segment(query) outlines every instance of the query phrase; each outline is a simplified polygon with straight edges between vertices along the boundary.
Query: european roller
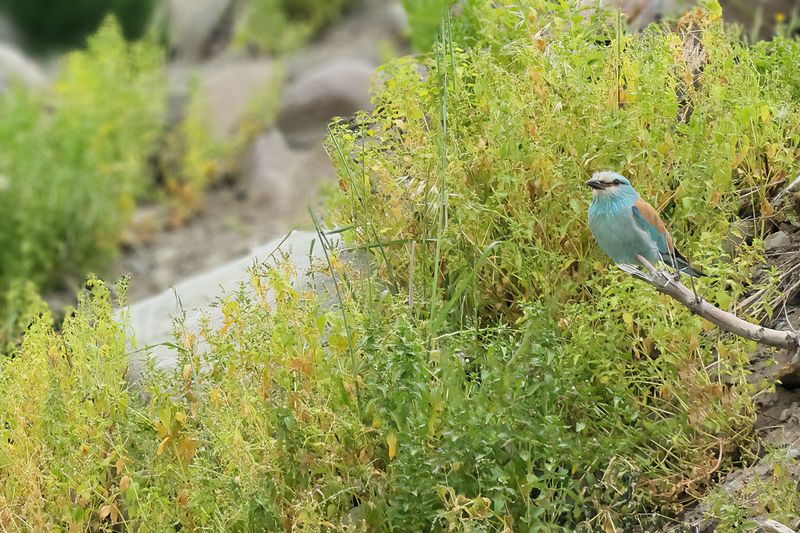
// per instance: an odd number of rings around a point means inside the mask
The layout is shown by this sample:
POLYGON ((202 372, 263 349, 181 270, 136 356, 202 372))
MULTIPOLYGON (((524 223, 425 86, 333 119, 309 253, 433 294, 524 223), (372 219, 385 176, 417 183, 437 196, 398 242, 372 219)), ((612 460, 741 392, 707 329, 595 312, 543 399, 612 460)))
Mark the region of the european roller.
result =
POLYGON ((636 256, 641 256, 654 265, 662 262, 693 277, 703 276, 704 274, 690 266, 687 260, 675 248, 671 237, 656 210, 641 197, 626 178, 619 174, 609 171, 596 173, 585 184, 592 188, 592 202, 589 209, 589 227, 599 247, 617 264, 639 266, 640 262, 636 256))

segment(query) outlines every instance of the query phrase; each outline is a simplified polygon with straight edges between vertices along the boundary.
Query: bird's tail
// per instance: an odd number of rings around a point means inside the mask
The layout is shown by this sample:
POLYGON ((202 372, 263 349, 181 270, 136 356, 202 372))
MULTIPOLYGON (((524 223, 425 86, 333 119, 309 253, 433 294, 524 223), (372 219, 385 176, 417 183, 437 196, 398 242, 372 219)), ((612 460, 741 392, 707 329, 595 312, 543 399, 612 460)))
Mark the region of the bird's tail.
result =
POLYGON ((692 277, 705 277, 706 275, 701 271, 691 266, 686 258, 676 250, 674 250, 672 255, 662 257, 665 263, 679 271, 692 277))

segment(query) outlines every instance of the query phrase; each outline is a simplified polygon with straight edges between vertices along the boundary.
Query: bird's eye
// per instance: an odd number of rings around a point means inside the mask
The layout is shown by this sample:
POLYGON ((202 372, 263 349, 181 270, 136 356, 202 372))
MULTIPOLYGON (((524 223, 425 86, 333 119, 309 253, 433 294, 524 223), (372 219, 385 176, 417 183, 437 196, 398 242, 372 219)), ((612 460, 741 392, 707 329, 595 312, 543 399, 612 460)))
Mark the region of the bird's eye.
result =
POLYGON ((621 183, 621 181, 617 179, 616 178, 613 182, 613 185, 620 185, 621 183))

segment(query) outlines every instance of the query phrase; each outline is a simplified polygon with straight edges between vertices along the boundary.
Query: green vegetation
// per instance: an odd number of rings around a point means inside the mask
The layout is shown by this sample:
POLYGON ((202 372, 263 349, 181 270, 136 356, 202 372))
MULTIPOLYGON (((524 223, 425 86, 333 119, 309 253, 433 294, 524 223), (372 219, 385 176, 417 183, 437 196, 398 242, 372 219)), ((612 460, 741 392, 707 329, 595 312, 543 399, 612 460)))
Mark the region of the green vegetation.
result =
MULTIPOLYGON (((582 184, 595 169, 621 170, 663 212, 683 250, 711 276, 698 281, 698 289, 722 307, 732 309, 749 284, 748 273, 760 260, 759 239, 726 258, 719 245, 738 217, 774 218, 767 194, 793 176, 800 146, 800 118, 790 40, 749 48, 723 31, 716 2, 682 19, 696 47, 659 28, 628 36, 617 18, 603 12, 581 15, 564 1, 528 0, 507 8, 488 0, 468 0, 427 56, 396 59, 383 67, 374 113, 333 127, 327 147, 340 172, 340 190, 332 195, 327 216, 350 248, 371 254, 374 272, 354 272, 329 249, 313 274, 333 279, 329 295, 298 288, 290 267, 257 268, 246 286, 218 301, 221 320, 205 320, 199 332, 176 327, 177 371, 150 371, 141 397, 124 384, 131 356, 124 315, 115 317, 108 290, 96 280, 58 331, 28 285, 14 285, 13 297, 32 323, 14 357, 0 363, 0 523, 5 529, 174 531, 185 528, 244 531, 295 529, 434 531, 651 531, 670 524, 685 506, 701 497, 721 474, 750 457, 756 388, 745 382, 750 344, 721 333, 609 265, 592 241, 585 223, 589 193, 582 184)), ((782 471, 775 470, 776 486, 762 492, 756 512, 784 520, 798 509, 782 471)), ((712 499, 711 513, 733 532, 750 517, 747 493, 741 501, 712 499)))
MULTIPOLYGON (((534 304, 547 315, 558 349, 545 348, 558 363, 558 379, 551 386, 558 403, 537 402, 545 421, 531 425, 551 436, 526 449, 526 463, 536 471, 531 479, 557 471, 542 493, 526 494, 521 473, 497 472, 517 492, 491 494, 488 483, 470 483, 450 475, 446 483, 467 500, 488 496, 493 510, 518 508, 511 512, 516 524, 549 531, 558 525, 653 530, 654 509, 669 515, 694 496, 749 443, 752 409, 742 367, 752 346, 729 337, 706 333, 702 321, 610 268, 591 240, 585 220, 589 195, 582 183, 597 169, 622 171, 663 212, 689 255, 714 275, 699 288, 724 308, 732 308, 749 281, 746 274, 758 259, 758 248, 743 247, 732 261, 721 261, 720 243, 738 216, 771 217, 766 192, 793 176, 800 138, 800 116, 785 104, 789 62, 770 63, 771 76, 757 75, 767 50, 751 50, 724 34, 717 5, 683 19, 702 45, 689 56, 681 37, 652 27, 642 34, 626 35, 619 20, 601 12, 586 19, 556 3, 531 1, 519 9, 478 1, 460 3, 463 11, 428 60, 401 59, 384 66, 385 83, 374 96, 379 113, 363 118, 361 129, 345 125, 334 130, 330 146, 340 165, 344 193, 335 199, 333 222, 347 228, 353 244, 373 250, 384 277, 420 299, 414 313, 433 347, 442 350, 433 339, 474 331, 476 373, 498 367, 480 362, 499 323, 520 324, 534 304)), ((547 366, 538 361, 527 376, 547 375, 547 366)), ((530 336, 538 341, 549 330, 540 326, 530 336)), ((508 352, 516 353, 515 341, 505 340, 508 352)), ((484 428, 488 443, 502 443, 484 428)), ((511 337, 524 346, 524 330, 511 337)), ((420 471, 448 471, 441 464, 420 471)))
POLYGON ((450 0, 404 0, 403 4, 407 14, 408 14, 411 33, 410 37, 412 45, 416 50, 425 52, 429 51, 434 43, 436 35, 440 28, 440 23, 448 8, 453 2, 450 0))
POLYGON ((87 36, 95 32, 104 18, 111 14, 119 20, 125 35, 129 39, 135 39, 143 34, 150 20, 154 7, 159 0, 31 0, 0 0, 0 11, 6 12, 21 30, 32 46, 37 48, 60 47, 76 47, 83 44, 87 36))
POLYGON ((247 46, 263 52, 271 52, 284 53, 295 49, 338 18, 343 10, 353 0, 247 0, 243 18, 234 40, 241 46, 247 46))
POLYGON ((149 186, 146 159, 161 128, 165 85, 162 72, 163 53, 149 43, 127 44, 118 27, 110 18, 89 42, 87 51, 72 53, 65 61, 63 72, 51 93, 33 93, 19 86, 0 98, 0 113, 4 118, 0 127, 0 142, 4 147, 0 163, 0 228, 0 294, 4 294, 15 280, 30 281, 43 288, 52 287, 71 275, 83 277, 88 269, 99 267, 116 252, 119 235, 139 196, 143 195, 149 186))
POLYGON ((61 74, 49 91, 31 91, 19 85, 0 97, 0 111, 4 118, 0 127, 0 140, 5 148, 0 161, 0 340, 0 345, 13 340, 20 327, 25 328, 26 284, 30 283, 42 290, 73 284, 90 272, 104 268, 117 253, 119 240, 139 199, 164 200, 170 203, 175 225, 202 208, 204 190, 222 175, 236 171, 232 166, 251 138, 274 120, 280 88, 280 69, 263 93, 250 104, 250 110, 238 132, 228 141, 213 140, 206 122, 207 110, 205 98, 197 85, 192 92, 183 121, 171 131, 164 131, 166 89, 164 49, 148 39, 133 43, 126 42, 119 25, 110 16, 82 50, 66 55, 61 74))

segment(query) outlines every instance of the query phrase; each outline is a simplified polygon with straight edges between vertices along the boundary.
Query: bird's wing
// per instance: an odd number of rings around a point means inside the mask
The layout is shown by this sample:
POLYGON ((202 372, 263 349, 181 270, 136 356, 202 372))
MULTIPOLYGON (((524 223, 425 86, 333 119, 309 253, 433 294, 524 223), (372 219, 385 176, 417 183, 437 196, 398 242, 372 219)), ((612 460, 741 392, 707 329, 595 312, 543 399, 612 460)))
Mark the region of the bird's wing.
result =
POLYGON ((660 253, 666 255, 673 255, 675 252, 672 239, 659 215, 653 207, 641 198, 638 198, 632 207, 633 215, 634 220, 639 227, 653 238, 657 246, 660 253))

